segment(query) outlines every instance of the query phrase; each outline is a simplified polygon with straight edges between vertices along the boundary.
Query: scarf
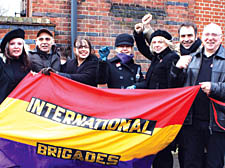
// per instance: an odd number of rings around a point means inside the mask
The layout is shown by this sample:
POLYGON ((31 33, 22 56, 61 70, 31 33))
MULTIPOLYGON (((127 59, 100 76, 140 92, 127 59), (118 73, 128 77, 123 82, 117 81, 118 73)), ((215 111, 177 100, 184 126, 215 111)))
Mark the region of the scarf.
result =
POLYGON ((189 49, 185 49, 182 44, 181 46, 180 44, 180 49, 181 55, 190 55, 192 53, 196 52, 199 47, 200 47, 201 43, 202 43, 200 39, 198 38, 192 45, 189 49))
POLYGON ((127 55, 123 53, 118 53, 117 56, 119 58, 123 64, 125 64, 129 62, 134 56, 133 54, 129 55, 127 55))

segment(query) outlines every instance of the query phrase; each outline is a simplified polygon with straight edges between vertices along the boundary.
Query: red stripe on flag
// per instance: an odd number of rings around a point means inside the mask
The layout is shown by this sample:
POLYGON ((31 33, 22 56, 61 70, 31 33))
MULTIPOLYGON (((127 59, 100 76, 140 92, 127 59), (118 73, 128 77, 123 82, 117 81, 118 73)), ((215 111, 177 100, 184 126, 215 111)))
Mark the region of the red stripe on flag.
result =
POLYGON ((49 76, 44 75, 39 73, 40 74, 33 75, 29 73, 9 96, 10 97, 20 99, 29 102, 33 96, 35 97, 73 111, 81 113, 86 115, 104 119, 123 118, 133 119, 138 118, 157 121, 157 127, 164 127, 168 125, 178 124, 182 124, 200 87, 199 85, 190 87, 171 89, 150 90, 144 89, 131 90, 119 89, 101 89, 89 86, 76 82, 53 73, 49 76))

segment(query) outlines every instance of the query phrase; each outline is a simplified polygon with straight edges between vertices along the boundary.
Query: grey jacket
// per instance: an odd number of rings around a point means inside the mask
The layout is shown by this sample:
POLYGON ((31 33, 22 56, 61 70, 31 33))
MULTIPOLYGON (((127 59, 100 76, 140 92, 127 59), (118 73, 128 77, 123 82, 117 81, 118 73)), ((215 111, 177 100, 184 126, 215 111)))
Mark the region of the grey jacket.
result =
MULTIPOLYGON (((209 97, 211 97, 217 100, 224 101, 225 101, 225 50, 223 46, 221 45, 213 59, 213 63, 211 79, 211 89, 209 97)), ((198 76, 201 64, 203 49, 199 52, 194 54, 191 62, 188 67, 187 71, 184 71, 178 68, 174 65, 172 67, 170 73, 170 83, 171 87, 175 87, 190 86, 196 85, 196 81, 198 76)), ((223 129, 219 128, 215 121, 214 112, 212 106, 212 104, 210 104, 210 123, 209 128, 215 131, 225 132, 223 129)), ((217 117, 218 117, 218 121, 222 127, 225 127, 225 107, 218 107, 216 111, 217 117)), ((192 109, 191 109, 188 114, 185 120, 184 124, 188 125, 192 124, 192 109)))
POLYGON ((61 67, 60 61, 60 57, 59 53, 55 50, 55 46, 53 46, 50 54, 45 53, 38 49, 38 46, 34 51, 30 51, 29 54, 29 59, 31 63, 31 67, 32 71, 37 72, 38 72, 43 68, 51 67, 52 68, 57 71, 60 71, 60 65, 61 67))

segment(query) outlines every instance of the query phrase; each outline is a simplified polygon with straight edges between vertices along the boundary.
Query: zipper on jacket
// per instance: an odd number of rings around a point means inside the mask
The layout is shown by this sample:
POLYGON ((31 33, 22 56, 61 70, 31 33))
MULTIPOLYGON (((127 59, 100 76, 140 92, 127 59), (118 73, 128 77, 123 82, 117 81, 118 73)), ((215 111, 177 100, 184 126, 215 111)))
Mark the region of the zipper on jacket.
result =
POLYGON ((135 78, 136 76, 136 82, 138 82, 140 78, 140 74, 141 68, 138 66, 137 72, 135 78))
POLYGON ((210 125, 209 124, 209 130, 211 136, 212 134, 212 129, 210 125))

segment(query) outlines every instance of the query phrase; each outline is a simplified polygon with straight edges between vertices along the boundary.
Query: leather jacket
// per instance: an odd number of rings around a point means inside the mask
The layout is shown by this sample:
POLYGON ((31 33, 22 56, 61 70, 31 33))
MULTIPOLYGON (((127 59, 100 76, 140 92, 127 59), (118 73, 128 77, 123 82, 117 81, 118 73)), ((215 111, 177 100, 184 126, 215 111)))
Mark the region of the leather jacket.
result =
MULTIPOLYGON (((209 97, 211 97, 217 100, 221 101, 225 101, 225 50, 223 46, 221 45, 214 56, 213 61, 212 67, 211 82, 211 88, 209 97)), ((194 53, 192 59, 191 63, 189 65, 187 70, 185 71, 181 69, 177 68, 174 64, 171 68, 170 75, 170 83, 171 87, 175 87, 190 86, 196 85, 196 83, 199 72, 201 65, 202 55, 204 48, 202 48, 199 53, 194 53)), ((223 130, 216 124, 213 110, 212 105, 212 103, 210 103, 210 118, 209 129, 213 131, 225 132, 224 130, 223 130)), ((225 107, 221 107, 216 110, 218 119, 218 121, 224 128, 225 126, 225 107)), ((191 108, 185 120, 184 125, 191 125, 192 123, 192 116, 193 112, 192 108, 191 108)))

